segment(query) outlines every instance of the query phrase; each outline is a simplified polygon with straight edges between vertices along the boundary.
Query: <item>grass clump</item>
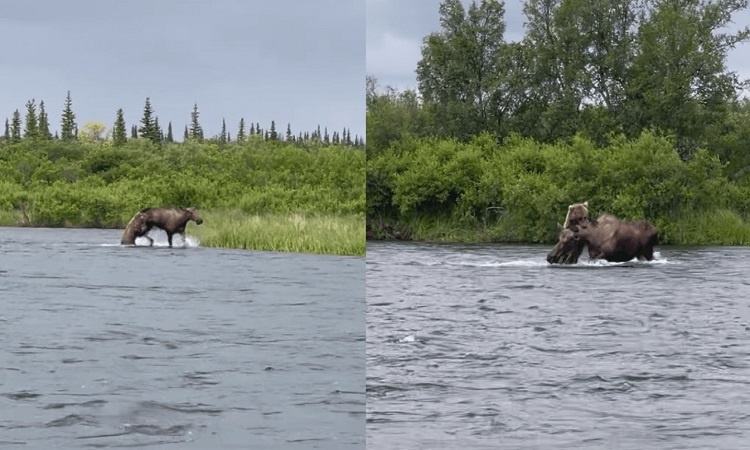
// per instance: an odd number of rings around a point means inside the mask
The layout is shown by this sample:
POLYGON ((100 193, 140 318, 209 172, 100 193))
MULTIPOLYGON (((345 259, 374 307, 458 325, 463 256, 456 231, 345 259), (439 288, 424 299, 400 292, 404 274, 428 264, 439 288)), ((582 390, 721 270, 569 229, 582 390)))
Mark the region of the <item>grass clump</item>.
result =
POLYGON ((199 227, 191 227, 191 233, 199 239, 202 246, 272 251, 358 256, 365 256, 365 221, 364 214, 323 214, 277 213, 253 214, 234 209, 201 210, 201 217, 206 221, 199 227))
POLYGON ((750 245, 750 223, 742 219, 740 215, 730 210, 721 209, 715 211, 682 217, 672 224, 665 224, 663 233, 660 232, 669 242, 684 245, 750 245))

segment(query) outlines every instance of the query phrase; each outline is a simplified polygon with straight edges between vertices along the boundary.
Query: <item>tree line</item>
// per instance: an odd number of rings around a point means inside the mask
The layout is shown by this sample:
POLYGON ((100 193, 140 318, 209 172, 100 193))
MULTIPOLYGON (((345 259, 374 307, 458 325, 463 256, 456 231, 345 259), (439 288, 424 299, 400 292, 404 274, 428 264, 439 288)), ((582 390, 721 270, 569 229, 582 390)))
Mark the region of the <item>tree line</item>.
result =
POLYGON ((365 152, 352 146, 327 144, 317 141, 305 143, 266 140, 251 137, 243 142, 188 139, 186 142, 157 144, 148 139, 129 139, 122 145, 116 146, 110 141, 96 141, 84 139, 26 139, 3 144, 0 153, 0 224, 7 225, 111 227, 122 228, 137 210, 152 205, 195 206, 201 209, 238 210, 246 214, 322 214, 363 217, 365 207, 365 152))
POLYGON ((750 39, 750 29, 732 27, 732 15, 748 7, 747 0, 599 0, 592 2, 552 0, 525 0, 525 35, 517 42, 505 41, 504 3, 496 0, 481 0, 465 8, 460 0, 443 0, 439 7, 441 30, 425 37, 416 70, 418 90, 400 90, 379 86, 376 78, 367 77, 367 223, 371 235, 443 238, 455 233, 496 240, 550 241, 555 238, 555 225, 568 203, 585 200, 629 220, 647 218, 658 223, 668 242, 698 243, 715 242, 750 243, 747 197, 750 193, 750 102, 742 96, 749 83, 727 68, 727 52, 750 39), (741 231, 729 240, 712 235, 718 228, 707 218, 720 216, 741 231))
MULTIPOLYGON (((132 124, 128 133, 122 108, 117 110, 116 117, 109 136, 105 136, 106 125, 100 122, 89 122, 79 130, 72 107, 72 97, 68 90, 61 118, 60 134, 50 132, 50 122, 43 100, 37 105, 33 98, 26 103, 26 112, 23 122, 18 108, 14 111, 10 119, 6 118, 4 132, 0 139, 0 143, 16 143, 24 139, 69 141, 84 138, 92 140, 103 140, 110 137, 114 146, 122 146, 130 139, 145 138, 156 144, 176 142, 175 134, 170 120, 165 131, 162 127, 148 97, 146 98, 142 117, 139 124, 132 124)), ((192 112, 190 124, 184 126, 183 141, 190 139, 200 141, 209 140, 221 143, 242 142, 252 136, 271 141, 283 141, 303 144, 313 142, 320 142, 324 144, 342 145, 364 148, 364 138, 357 135, 352 136, 350 130, 345 127, 340 131, 329 131, 326 126, 322 131, 320 126, 312 131, 293 133, 289 122, 284 133, 277 130, 275 121, 271 121, 270 127, 266 129, 261 127, 260 123, 250 123, 249 129, 244 118, 240 119, 234 140, 227 128, 226 122, 223 118, 220 134, 206 140, 200 123, 198 106, 195 102, 192 112)))
POLYGON ((721 137, 740 126, 734 116, 747 114, 748 106, 736 98, 749 84, 725 66, 728 51, 749 40, 750 30, 747 26, 732 32, 732 15, 747 8, 748 0, 598 0, 594 2, 551 0, 525 0, 525 36, 517 43, 505 40, 504 4, 497 0, 483 0, 464 8, 460 0, 445 0, 439 5, 441 30, 425 37, 416 70, 418 91, 383 89, 372 76, 367 79, 367 131, 369 152, 380 152, 403 133, 469 139, 487 130, 501 139, 515 133, 546 143, 582 134, 604 147, 612 135, 638 136, 645 130, 653 129, 676 136, 676 151, 686 160, 701 146, 716 148, 715 152, 747 153, 746 149, 729 148, 721 137))

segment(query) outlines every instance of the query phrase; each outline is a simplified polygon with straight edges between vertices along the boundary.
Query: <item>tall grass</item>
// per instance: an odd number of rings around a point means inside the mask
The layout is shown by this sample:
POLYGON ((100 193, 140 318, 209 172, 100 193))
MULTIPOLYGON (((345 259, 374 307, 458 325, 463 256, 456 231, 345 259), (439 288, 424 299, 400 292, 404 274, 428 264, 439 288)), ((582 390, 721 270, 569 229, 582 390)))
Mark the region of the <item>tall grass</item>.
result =
POLYGON ((750 245, 750 224, 736 213, 725 209, 718 210, 682 217, 673 223, 661 227, 660 232, 661 238, 670 244, 683 245, 750 245))
POLYGON ((229 210, 214 209, 201 211, 201 216, 205 221, 202 226, 190 226, 190 233, 199 238, 201 246, 259 250, 358 256, 365 256, 365 221, 364 214, 352 215, 288 213, 248 214, 236 209, 229 210))
POLYGON ((0 226, 18 226, 21 222, 21 213, 14 211, 10 211, 0 210, 0 226))

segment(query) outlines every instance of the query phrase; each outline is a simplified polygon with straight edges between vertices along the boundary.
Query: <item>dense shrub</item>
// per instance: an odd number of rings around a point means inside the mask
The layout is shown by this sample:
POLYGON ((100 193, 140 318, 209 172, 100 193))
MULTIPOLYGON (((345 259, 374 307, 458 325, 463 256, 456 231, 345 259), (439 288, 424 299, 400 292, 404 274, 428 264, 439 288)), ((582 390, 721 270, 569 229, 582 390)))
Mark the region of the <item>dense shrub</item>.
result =
POLYGON ((281 141, 271 142, 252 137, 244 143, 188 142, 158 146, 145 139, 131 139, 123 147, 115 147, 109 142, 22 141, 14 144, 6 143, 0 145, 0 210, 26 213, 31 224, 43 226, 77 226, 122 227, 136 210, 147 206, 195 206, 201 208, 235 208, 254 213, 276 213, 315 212, 361 214, 365 212, 365 155, 362 150, 347 146, 314 144, 299 146, 281 141))
POLYGON ((483 239, 531 242, 549 242, 557 237, 557 224, 563 222, 568 204, 589 200, 592 215, 607 211, 627 220, 647 219, 659 226, 664 242, 678 242, 689 235, 690 243, 700 243, 699 232, 682 232, 690 218, 731 211, 740 222, 750 210, 747 188, 732 182, 726 177, 718 157, 700 149, 687 163, 680 158, 671 139, 646 131, 639 138, 630 141, 620 137, 610 137, 608 146, 601 148, 582 136, 555 144, 541 144, 530 139, 512 135, 500 145, 488 135, 481 135, 468 142, 437 138, 409 139, 397 143, 368 161, 367 200, 367 219, 371 228, 388 221, 402 228, 412 225, 413 236, 420 238, 420 231, 440 223, 445 228, 473 230, 483 239))

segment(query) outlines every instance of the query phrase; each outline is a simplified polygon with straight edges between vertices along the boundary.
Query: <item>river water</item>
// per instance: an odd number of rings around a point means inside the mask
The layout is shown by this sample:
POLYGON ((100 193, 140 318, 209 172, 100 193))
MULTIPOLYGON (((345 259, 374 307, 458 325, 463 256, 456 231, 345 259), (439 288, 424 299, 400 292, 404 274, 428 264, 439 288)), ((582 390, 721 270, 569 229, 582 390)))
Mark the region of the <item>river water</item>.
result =
POLYGON ((367 449, 494 449, 498 448, 641 449, 744 449, 750 435, 750 248, 659 248, 655 262, 613 264, 583 261, 572 267, 552 267, 544 259, 551 246, 491 245, 480 246, 397 243, 367 243, 367 449))
POLYGON ((165 248, 166 236, 153 247, 121 247, 119 230, 85 230, 0 228, 0 448, 66 448, 323 449, 363 448, 365 444, 365 407, 364 258, 354 258, 201 248, 190 238, 182 248, 165 248))

